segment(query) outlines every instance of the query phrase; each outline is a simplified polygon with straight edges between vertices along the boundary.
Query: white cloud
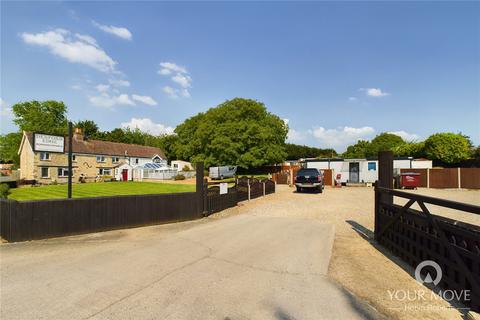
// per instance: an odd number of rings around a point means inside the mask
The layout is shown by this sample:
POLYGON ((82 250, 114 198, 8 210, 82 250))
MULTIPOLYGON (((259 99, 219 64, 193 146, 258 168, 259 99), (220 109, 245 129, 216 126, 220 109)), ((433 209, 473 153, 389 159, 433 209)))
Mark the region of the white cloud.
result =
POLYGON ((115 66, 117 63, 101 48, 97 45, 96 41, 91 36, 76 34, 72 36, 71 32, 63 29, 54 29, 56 30, 32 34, 34 33, 22 33, 21 36, 24 42, 31 45, 36 45, 46 47, 49 49, 51 53, 73 63, 79 63, 84 64, 103 72, 115 72, 115 66))
POLYGON ((374 97, 384 97, 390 95, 390 93, 383 91, 379 88, 361 88, 360 91, 364 91, 367 96, 374 97))
POLYGON ((166 86, 162 88, 162 91, 168 95, 169 97, 174 98, 178 98, 178 90, 173 88, 169 86, 166 86))
POLYGON ((8 118, 6 117, 10 118, 13 116, 12 109, 8 103, 4 100, 1 97, 0 100, 0 115, 3 117, 8 118))
POLYGON ((290 142, 299 142, 304 140, 306 136, 305 132, 298 131, 292 128, 289 128, 287 139, 290 142))
POLYGON ((167 75, 171 74, 172 72, 184 74, 188 74, 188 72, 186 68, 182 66, 180 66, 174 63, 170 62, 163 62, 159 64, 161 68, 159 71, 160 74, 167 75), (162 70, 164 70, 163 73, 162 72, 161 74, 162 70))
POLYGON ((128 87, 130 86, 130 82, 126 80, 120 79, 109 79, 109 83, 113 86, 118 87, 128 87))
POLYGON ((98 107, 111 108, 118 105, 131 105, 131 106, 135 105, 135 102, 131 100, 128 94, 121 94, 117 96, 112 96, 108 94, 104 93, 99 96, 93 96, 89 97, 89 100, 91 104, 98 107))
POLYGON ((359 100, 355 97, 349 97, 348 100, 353 102, 359 100))
POLYGON ((124 128, 136 129, 137 128, 142 131, 155 135, 166 134, 172 134, 174 129, 174 128, 162 124, 154 123, 150 118, 133 118, 128 122, 124 122, 120 124, 124 128))
POLYGON ((101 30, 107 33, 114 35, 123 39, 130 40, 132 39, 132 35, 130 31, 127 28, 121 27, 103 25, 93 21, 93 24, 101 30))
POLYGON ((161 75, 170 76, 171 81, 178 85, 178 89, 167 85, 161 89, 170 97, 173 98, 177 98, 181 96, 187 98, 191 96, 188 88, 191 88, 192 79, 185 67, 176 64, 171 62, 161 62, 160 65, 161 69, 157 72, 161 75))
POLYGON ((148 96, 144 96, 133 94, 132 97, 133 100, 141 102, 148 105, 153 106, 157 105, 157 103, 152 97, 148 96))
POLYGON ((420 136, 416 134, 409 133, 405 131, 401 130, 402 131, 393 131, 387 132, 393 134, 400 136, 403 139, 408 142, 412 141, 416 141, 420 139, 420 136))
POLYGON ((322 127, 313 128, 312 132, 313 136, 320 142, 322 147, 343 147, 350 144, 356 143, 360 139, 366 139, 371 138, 375 131, 372 127, 367 126, 358 128, 350 127, 340 127, 333 129, 326 129, 322 127))
POLYGON ((103 93, 108 92, 110 88, 110 86, 105 84, 99 84, 95 87, 98 92, 103 93))

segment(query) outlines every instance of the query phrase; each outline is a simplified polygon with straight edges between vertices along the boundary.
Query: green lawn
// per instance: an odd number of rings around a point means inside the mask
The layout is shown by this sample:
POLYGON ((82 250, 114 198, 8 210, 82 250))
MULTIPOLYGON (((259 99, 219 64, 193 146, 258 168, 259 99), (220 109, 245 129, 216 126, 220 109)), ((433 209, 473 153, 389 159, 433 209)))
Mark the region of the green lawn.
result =
MULTIPOLYGON (((158 194, 162 193, 195 192, 195 185, 161 183, 143 182, 105 182, 101 183, 72 184, 73 198, 108 196, 125 195, 158 194)), ((10 189, 11 193, 8 198, 22 201, 23 200, 55 199, 66 198, 67 194, 67 185, 51 185, 49 186, 14 188, 10 189)))

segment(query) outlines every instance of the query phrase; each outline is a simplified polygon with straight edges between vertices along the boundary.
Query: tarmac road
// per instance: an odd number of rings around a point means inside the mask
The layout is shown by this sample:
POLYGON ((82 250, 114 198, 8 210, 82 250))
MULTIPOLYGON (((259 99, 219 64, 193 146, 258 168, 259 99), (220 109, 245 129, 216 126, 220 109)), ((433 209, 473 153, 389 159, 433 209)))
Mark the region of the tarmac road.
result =
POLYGON ((377 318, 376 312, 329 279, 326 275, 334 238, 334 226, 314 220, 241 214, 216 220, 204 219, 192 222, 115 231, 24 243, 0 245, 1 289, 1 319, 354 319, 377 318))

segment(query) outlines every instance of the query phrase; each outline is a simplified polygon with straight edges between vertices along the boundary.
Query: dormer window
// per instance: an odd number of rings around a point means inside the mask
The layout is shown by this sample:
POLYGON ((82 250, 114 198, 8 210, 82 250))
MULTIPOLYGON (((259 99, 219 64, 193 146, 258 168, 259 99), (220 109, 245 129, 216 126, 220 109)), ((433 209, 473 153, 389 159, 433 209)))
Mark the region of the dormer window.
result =
POLYGON ((155 156, 154 158, 153 156, 152 162, 155 163, 160 163, 161 162, 161 158, 159 156, 155 156))

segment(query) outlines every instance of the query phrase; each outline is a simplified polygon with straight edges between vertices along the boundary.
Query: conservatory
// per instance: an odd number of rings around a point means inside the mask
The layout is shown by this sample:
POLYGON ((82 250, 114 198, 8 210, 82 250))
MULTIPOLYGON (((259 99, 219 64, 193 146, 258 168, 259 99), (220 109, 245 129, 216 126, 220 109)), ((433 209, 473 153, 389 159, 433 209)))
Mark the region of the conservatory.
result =
POLYGON ((134 180, 140 181, 147 180, 168 180, 173 179, 173 177, 177 175, 177 170, 172 168, 164 163, 146 163, 146 164, 139 166, 134 169, 133 176, 134 180))

